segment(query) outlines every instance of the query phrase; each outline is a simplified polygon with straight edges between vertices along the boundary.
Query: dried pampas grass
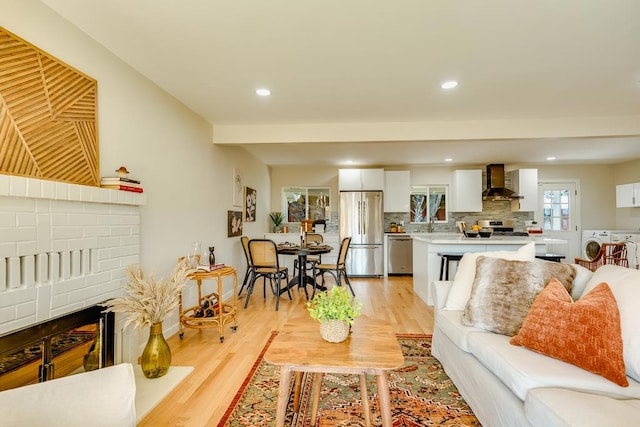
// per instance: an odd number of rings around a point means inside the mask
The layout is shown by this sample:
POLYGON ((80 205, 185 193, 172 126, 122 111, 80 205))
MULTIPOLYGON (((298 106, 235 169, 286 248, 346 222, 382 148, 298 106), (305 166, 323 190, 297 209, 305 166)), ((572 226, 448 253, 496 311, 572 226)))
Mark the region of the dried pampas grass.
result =
POLYGON ((155 323, 163 322, 179 304, 180 295, 187 281, 187 277, 190 271, 186 263, 179 263, 173 272, 171 278, 157 280, 154 274, 145 275, 139 266, 133 264, 127 268, 128 283, 123 287, 127 295, 109 300, 102 305, 108 308, 104 312, 115 312, 127 314, 127 319, 124 324, 124 328, 132 324, 137 328, 145 327, 155 323))

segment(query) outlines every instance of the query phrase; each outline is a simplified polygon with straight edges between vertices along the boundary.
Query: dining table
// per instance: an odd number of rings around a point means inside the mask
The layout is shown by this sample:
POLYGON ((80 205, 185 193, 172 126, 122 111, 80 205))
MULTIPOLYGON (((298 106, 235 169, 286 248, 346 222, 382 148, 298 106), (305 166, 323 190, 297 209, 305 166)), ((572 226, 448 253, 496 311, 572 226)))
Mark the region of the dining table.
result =
POLYGON ((282 243, 277 246, 277 253, 280 255, 290 255, 297 256, 298 264, 298 275, 291 278, 284 289, 281 289, 281 294, 291 289, 296 286, 304 288, 307 300, 309 296, 306 286, 311 285, 314 290, 314 294, 316 289, 325 290, 325 288, 317 286, 316 278, 308 274, 307 267, 307 257, 309 256, 325 254, 331 252, 334 248, 328 245, 310 243, 305 245, 301 245, 282 243))

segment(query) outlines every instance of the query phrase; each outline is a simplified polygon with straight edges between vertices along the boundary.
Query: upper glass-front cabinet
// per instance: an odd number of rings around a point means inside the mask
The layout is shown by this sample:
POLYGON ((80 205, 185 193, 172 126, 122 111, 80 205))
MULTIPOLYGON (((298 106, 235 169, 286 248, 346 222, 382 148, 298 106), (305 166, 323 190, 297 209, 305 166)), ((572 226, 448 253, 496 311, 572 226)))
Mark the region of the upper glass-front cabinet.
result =
POLYGON ((431 218, 436 223, 444 223, 448 222, 447 202, 447 196, 448 186, 412 186, 410 197, 410 223, 429 223, 431 218))
POLYGON ((305 219, 330 221, 330 197, 331 191, 330 187, 285 187, 283 190, 283 198, 284 202, 283 211, 285 213, 286 222, 300 222, 305 219))

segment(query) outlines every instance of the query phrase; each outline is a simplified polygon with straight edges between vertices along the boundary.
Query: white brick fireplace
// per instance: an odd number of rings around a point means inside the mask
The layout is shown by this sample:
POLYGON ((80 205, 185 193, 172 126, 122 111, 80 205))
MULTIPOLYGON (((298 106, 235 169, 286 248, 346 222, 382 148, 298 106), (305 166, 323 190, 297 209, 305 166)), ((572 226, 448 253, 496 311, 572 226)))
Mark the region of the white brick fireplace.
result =
MULTIPOLYGON (((140 221, 139 206, 146 204, 146 196, 142 194, 14 176, 0 175, 0 335, 101 302, 118 295, 125 277, 125 266, 139 262, 140 242, 140 221)), ((116 339, 116 362, 130 358, 122 354, 121 337, 116 339)))

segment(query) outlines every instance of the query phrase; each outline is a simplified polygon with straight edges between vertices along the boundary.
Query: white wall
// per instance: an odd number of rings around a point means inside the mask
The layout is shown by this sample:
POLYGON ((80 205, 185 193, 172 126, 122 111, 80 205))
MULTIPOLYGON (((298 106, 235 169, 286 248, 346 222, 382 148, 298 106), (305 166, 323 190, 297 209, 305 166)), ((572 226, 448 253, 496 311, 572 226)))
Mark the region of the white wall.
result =
MULTIPOLYGON (((245 184, 258 191, 258 221, 247 225, 246 234, 261 234, 268 230, 267 206, 270 199, 269 171, 267 167, 242 149, 216 146, 212 144, 212 126, 87 36, 37 0, 0 0, 0 25, 39 48, 94 78, 98 81, 98 115, 101 176, 112 175, 119 166, 125 165, 133 177, 141 180, 147 196, 147 204, 141 210, 141 266, 164 277, 175 265, 177 257, 187 252, 194 240, 202 241, 203 247, 214 245, 218 261, 238 266, 240 278, 244 273, 244 260, 239 238, 227 238, 227 210, 241 210, 232 206, 232 168, 237 167, 244 171, 245 184)), ((177 316, 164 326, 169 335, 177 330, 177 316)), ((225 294, 231 294, 230 283, 225 286, 225 294)))

